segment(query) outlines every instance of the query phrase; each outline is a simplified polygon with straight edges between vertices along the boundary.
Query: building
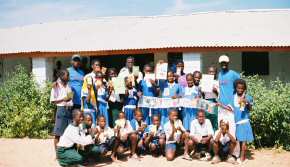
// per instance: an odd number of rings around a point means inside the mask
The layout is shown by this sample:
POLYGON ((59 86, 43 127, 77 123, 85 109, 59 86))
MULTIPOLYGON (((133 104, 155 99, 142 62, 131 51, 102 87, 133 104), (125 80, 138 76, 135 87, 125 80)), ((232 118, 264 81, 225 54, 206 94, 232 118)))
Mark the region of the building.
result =
POLYGON ((107 66, 113 66, 119 68, 124 65, 126 56, 132 55, 137 59, 136 62, 141 66, 149 62, 156 62, 161 59, 165 59, 172 63, 178 59, 184 60, 188 71, 200 70, 206 72, 207 67, 213 64, 217 65, 218 57, 222 54, 228 54, 231 60, 230 68, 242 72, 248 75, 255 74, 260 74, 267 80, 275 79, 277 77, 284 81, 290 81, 290 9, 281 9, 279 10, 248 10, 194 13, 190 15, 158 16, 142 17, 125 17, 121 16, 113 17, 105 17, 86 20, 82 20, 37 24, 14 28, 0 29, 0 67, 1 81, 5 80, 6 74, 12 71, 14 66, 18 64, 22 64, 35 75, 37 81, 41 83, 45 80, 51 80, 53 69, 57 60, 63 61, 64 66, 68 66, 70 62, 70 56, 76 52, 91 59, 97 57, 107 66))

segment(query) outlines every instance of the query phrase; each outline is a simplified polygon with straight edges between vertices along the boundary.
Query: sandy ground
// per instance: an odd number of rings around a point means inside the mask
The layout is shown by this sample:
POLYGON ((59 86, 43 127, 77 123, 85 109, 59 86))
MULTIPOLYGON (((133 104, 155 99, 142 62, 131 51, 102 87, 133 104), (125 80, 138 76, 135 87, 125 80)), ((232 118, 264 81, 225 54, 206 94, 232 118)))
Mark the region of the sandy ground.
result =
MULTIPOLYGON (((55 159, 55 155, 53 145, 53 140, 51 139, 44 140, 38 139, 0 139, 0 167, 60 167, 55 159)), ((196 161, 198 160, 191 161, 187 161, 179 157, 172 162, 167 162, 165 158, 161 157, 157 158, 154 158, 148 155, 144 157, 141 161, 138 161, 130 159, 126 161, 119 163, 112 163, 109 161, 107 161, 90 166, 95 167, 100 167, 104 166, 113 167, 140 167, 156 165, 160 167, 177 167, 175 166, 184 167, 197 167, 208 166, 227 167, 234 166, 225 162, 220 163, 216 165, 212 165, 208 162, 196 161)), ((246 166, 267 167, 271 166, 278 167, 290 167, 290 152, 284 152, 286 151, 279 152, 276 150, 264 150, 257 150, 251 151, 251 158, 244 164, 241 166, 246 166)))

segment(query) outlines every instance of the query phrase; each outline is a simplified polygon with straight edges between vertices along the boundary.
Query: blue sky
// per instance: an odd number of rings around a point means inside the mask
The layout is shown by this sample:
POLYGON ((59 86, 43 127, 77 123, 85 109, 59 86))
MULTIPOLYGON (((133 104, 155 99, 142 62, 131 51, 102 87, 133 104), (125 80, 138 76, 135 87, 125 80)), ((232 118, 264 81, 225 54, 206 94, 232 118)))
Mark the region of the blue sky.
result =
POLYGON ((211 11, 230 10, 251 9, 290 8, 290 0, 0 0, 0 28, 20 26, 47 22, 69 20, 93 18, 103 16, 137 16, 160 15, 187 14, 195 12, 211 11))

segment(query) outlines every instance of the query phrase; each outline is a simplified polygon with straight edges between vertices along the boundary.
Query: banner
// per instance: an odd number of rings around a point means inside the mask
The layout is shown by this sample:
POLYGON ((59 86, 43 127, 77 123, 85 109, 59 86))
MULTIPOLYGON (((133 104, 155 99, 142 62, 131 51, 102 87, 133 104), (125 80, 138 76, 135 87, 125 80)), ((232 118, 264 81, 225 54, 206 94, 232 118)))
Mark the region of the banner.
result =
POLYGON ((181 108, 179 107, 186 108, 195 108, 204 110, 210 113, 213 113, 216 106, 216 103, 214 103, 210 101, 202 99, 193 99, 181 98, 175 99, 169 98, 165 98, 151 97, 143 96, 139 99, 138 106, 138 107, 151 108, 181 108))

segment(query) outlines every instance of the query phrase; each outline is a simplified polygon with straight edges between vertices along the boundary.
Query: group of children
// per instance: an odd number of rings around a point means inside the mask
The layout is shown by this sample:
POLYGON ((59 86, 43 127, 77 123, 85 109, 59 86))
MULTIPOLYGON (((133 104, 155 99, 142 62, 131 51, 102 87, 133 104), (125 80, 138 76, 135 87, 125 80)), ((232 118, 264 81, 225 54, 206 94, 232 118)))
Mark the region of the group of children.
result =
MULTIPOLYGON (((202 77, 201 72, 197 71, 187 74, 183 74, 184 62, 178 62, 176 66, 176 71, 167 70, 167 80, 155 80, 151 78, 146 78, 146 75, 154 72, 153 68, 149 65, 145 65, 143 71, 144 77, 140 80, 140 75, 136 76, 128 67, 128 75, 124 77, 126 88, 125 94, 116 94, 112 82, 113 78, 117 76, 117 71, 113 68, 104 73, 100 62, 96 60, 92 63, 93 71, 85 76, 81 93, 82 102, 81 109, 75 109, 71 113, 72 100, 72 91, 67 83, 68 79, 68 71, 62 70, 57 81, 54 83, 51 95, 51 101, 57 105, 56 123, 54 131, 57 137, 55 141, 57 153, 57 157, 61 165, 68 165, 77 164, 82 162, 91 155, 105 155, 110 149, 112 161, 117 161, 120 155, 129 149, 131 157, 140 161, 140 155, 149 153, 155 156, 164 155, 169 162, 176 157, 176 151, 180 149, 184 151, 183 158, 190 161, 194 158, 205 160, 212 160, 212 163, 217 163, 222 160, 227 160, 235 164, 237 156, 233 156, 234 150, 239 142, 241 142, 241 159, 245 160, 246 142, 253 141, 253 135, 249 120, 249 114, 252 104, 252 98, 246 94, 246 85, 245 81, 240 79, 236 80, 235 85, 234 98, 231 105, 224 105, 218 102, 218 85, 213 88, 212 92, 202 92, 199 84, 202 77), (226 110, 233 115, 235 121, 234 125, 230 123, 225 119, 217 117, 217 111, 210 114, 205 111, 195 108, 163 108, 161 109, 138 107, 138 99, 143 96, 156 97, 177 99, 178 98, 186 98, 190 99, 203 98, 215 102, 218 107, 226 110), (230 131, 232 125, 235 126, 235 132, 230 131), (69 119, 73 119, 73 123, 69 124, 69 119), (214 157, 210 157, 213 153, 214 157)), ((216 69, 213 67, 209 67, 209 74, 216 74, 216 69)))

